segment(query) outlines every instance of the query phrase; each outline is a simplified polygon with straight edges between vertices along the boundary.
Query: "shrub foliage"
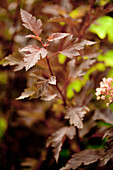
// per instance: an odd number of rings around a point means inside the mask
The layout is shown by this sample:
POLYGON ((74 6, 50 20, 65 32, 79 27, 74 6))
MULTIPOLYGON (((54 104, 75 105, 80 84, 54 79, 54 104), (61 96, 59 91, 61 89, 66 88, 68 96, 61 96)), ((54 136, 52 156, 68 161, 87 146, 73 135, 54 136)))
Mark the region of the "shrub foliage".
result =
POLYGON ((0 56, 1 60, 0 62, 1 68, 0 73, 1 91, 0 102, 1 100, 0 111, 0 168, 5 170, 20 169, 36 170, 41 169, 58 169, 65 170, 81 168, 95 169, 104 168, 112 168, 113 166, 113 100, 113 75, 112 60, 113 56, 112 52, 113 38, 112 34, 113 22, 113 5, 112 1, 91 0, 87 1, 80 0, 80 1, 63 0, 57 1, 47 1, 43 0, 39 1, 34 0, 32 1, 14 1, 2 0, 0 6, 0 56))

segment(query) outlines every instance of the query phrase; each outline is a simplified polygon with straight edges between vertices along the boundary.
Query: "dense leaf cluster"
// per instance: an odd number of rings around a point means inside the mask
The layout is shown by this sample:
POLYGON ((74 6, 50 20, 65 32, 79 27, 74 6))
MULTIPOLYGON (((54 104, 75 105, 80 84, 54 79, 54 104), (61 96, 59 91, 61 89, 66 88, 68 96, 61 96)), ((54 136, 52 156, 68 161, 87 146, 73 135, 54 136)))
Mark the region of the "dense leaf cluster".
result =
MULTIPOLYGON (((0 108, 0 168, 5 170, 20 169, 36 170, 41 169, 59 169, 64 170, 75 169, 79 167, 91 169, 108 168, 113 168, 113 110, 112 99, 110 95, 111 102, 106 106, 107 100, 105 96, 103 100, 97 102, 95 92, 100 90, 99 85, 102 79, 108 81, 104 77, 113 79, 113 66, 112 61, 113 57, 112 50, 113 37, 112 33, 113 23, 113 5, 111 1, 101 1, 91 0, 87 1, 79 0, 81 1, 62 0, 58 1, 54 0, 53 2, 41 0, 42 1, 12 1, 2 0, 0 6, 0 52, 1 62, 0 81, 1 85, 0 108)), ((109 96, 112 92, 112 86, 109 90, 109 95, 107 89, 105 94, 109 96)), ((103 93, 103 87, 101 82, 101 90, 103 93)), ((106 83, 104 87, 106 90, 106 83)))

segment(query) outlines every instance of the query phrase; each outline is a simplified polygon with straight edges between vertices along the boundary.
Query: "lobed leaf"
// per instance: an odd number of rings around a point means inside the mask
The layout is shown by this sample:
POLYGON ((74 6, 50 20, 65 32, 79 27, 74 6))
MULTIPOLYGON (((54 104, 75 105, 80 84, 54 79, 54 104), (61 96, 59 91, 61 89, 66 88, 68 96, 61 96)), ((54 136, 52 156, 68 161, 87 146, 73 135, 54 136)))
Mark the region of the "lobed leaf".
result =
POLYGON ((49 147, 50 144, 54 149, 53 148, 54 155, 56 162, 58 162, 59 154, 61 150, 62 144, 63 146, 64 138, 65 137, 67 136, 70 140, 74 138, 75 134, 75 128, 72 126, 68 127, 64 127, 58 130, 51 135, 48 139, 46 145, 46 147, 49 147))
POLYGON ((52 33, 48 38, 47 40, 50 42, 52 42, 54 40, 58 40, 63 38, 71 34, 67 33, 52 33))
POLYGON ((52 95, 46 95, 46 97, 43 97, 42 97, 48 90, 49 83, 50 84, 54 85, 55 84, 56 80, 56 77, 55 76, 51 76, 50 79, 44 79, 43 77, 43 80, 39 80, 37 83, 36 81, 34 85, 33 83, 30 88, 25 89, 20 96, 20 98, 19 96, 16 100, 24 99, 30 97, 30 99, 35 98, 37 98, 41 97, 43 98, 40 99, 49 101, 55 98, 56 96, 56 94, 52 95), (55 82, 50 82, 54 80, 55 82))
POLYGON ((82 123, 83 119, 83 118, 87 111, 89 111, 89 108, 85 106, 83 107, 71 107, 67 108, 67 113, 65 117, 65 119, 69 119, 71 125, 73 125, 79 128, 80 129, 84 128, 83 127, 83 121, 82 123))
POLYGON ((24 99, 30 97, 35 94, 35 91, 33 89, 29 88, 25 89, 24 88, 24 92, 22 92, 21 96, 15 99, 18 100, 24 99))
POLYGON ((82 151, 78 153, 74 153, 76 154, 72 155, 72 158, 67 162, 66 166, 60 169, 61 170, 66 170, 73 169, 73 170, 77 168, 82 165, 82 164, 87 165, 91 164, 99 160, 99 158, 100 160, 103 154, 103 150, 98 150, 88 149, 83 151, 82 151))
POLYGON ((46 95, 43 97, 41 97, 41 100, 48 101, 50 101, 56 98, 57 94, 52 94, 54 95, 46 95))
POLYGON ((107 130, 103 137, 103 139, 108 136, 107 143, 105 147, 104 161, 105 165, 112 157, 113 159, 113 128, 111 128, 107 130))
POLYGON ((97 56, 101 53, 95 53, 90 55, 85 55, 89 58, 88 59, 84 59, 81 63, 80 65, 76 65, 76 63, 75 59, 72 60, 68 62, 68 66, 70 73, 70 77, 74 77, 75 78, 80 77, 86 74, 87 70, 96 62, 97 58, 97 56))
POLYGON ((25 89, 23 93, 22 91, 22 95, 21 93, 20 97, 16 98, 16 100, 19 100, 24 99, 30 97, 30 99, 40 98, 38 97, 42 96, 47 90, 48 88, 48 82, 38 82, 37 86, 33 86, 30 88, 25 89))
POLYGON ((110 110, 110 108, 101 110, 98 109, 96 110, 93 117, 93 120, 102 120, 108 123, 113 124, 113 111, 110 110))
POLYGON ((80 42, 75 44, 74 47, 75 49, 79 50, 84 49, 85 46, 93 45, 97 43, 98 42, 95 42, 87 40, 83 39, 85 40, 83 40, 80 42))
POLYGON ((34 98, 38 98, 42 96, 47 92, 48 88, 48 80, 44 80, 46 81, 39 81, 37 84, 37 90, 35 94, 31 97, 31 99, 34 98))
POLYGON ((24 68, 25 64, 23 58, 23 56, 18 52, 14 52, 14 53, 6 57, 0 61, 0 65, 1 64, 4 66, 10 65, 11 66, 16 65, 16 68, 15 66, 14 71, 18 71, 24 68))
POLYGON ((20 15, 21 13, 21 18, 23 22, 23 26, 31 31, 37 36, 42 32, 42 28, 40 27, 42 27, 42 23, 40 19, 36 20, 36 17, 31 15, 31 14, 26 11, 22 9, 21 8, 20 15))
POLYGON ((77 56, 81 54, 74 49, 72 48, 74 47, 70 48, 69 48, 61 51, 60 53, 66 56, 71 59, 75 56, 77 56))
POLYGON ((74 57, 72 56, 76 56, 80 55, 80 52, 78 52, 86 47, 84 46, 92 45, 96 43, 97 42, 94 42, 86 40, 85 39, 78 43, 77 42, 77 38, 75 41, 71 42, 72 37, 71 35, 69 40, 66 40, 68 41, 64 43, 64 45, 63 50, 59 53, 63 53, 62 54, 67 56, 67 57, 71 59, 74 57))
POLYGON ((25 65, 26 69, 26 71, 35 65, 38 61, 39 59, 40 61, 40 56, 42 56, 42 58, 45 58, 47 54, 48 53, 46 49, 42 48, 37 47, 39 46, 31 45, 27 45, 29 46, 25 46, 22 50, 21 48, 21 52, 24 52, 25 57, 24 58, 25 65))

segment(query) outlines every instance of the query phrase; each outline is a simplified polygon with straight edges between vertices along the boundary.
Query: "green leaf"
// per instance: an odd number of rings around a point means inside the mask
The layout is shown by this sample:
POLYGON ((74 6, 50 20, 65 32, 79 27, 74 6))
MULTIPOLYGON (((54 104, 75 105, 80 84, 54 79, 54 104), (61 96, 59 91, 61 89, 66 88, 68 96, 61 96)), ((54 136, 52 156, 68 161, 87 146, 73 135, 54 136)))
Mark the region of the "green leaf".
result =
POLYGON ((82 5, 78 7, 71 11, 68 15, 73 19, 81 18, 85 16, 85 15, 89 9, 90 8, 86 5, 82 5))
POLYGON ((2 72, 4 71, 0 72, 0 84, 4 84, 3 85, 7 84, 8 77, 7 72, 2 72))
POLYGON ((109 106, 109 107, 113 112, 113 104, 112 102, 109 106))
POLYGON ((109 50, 108 52, 103 55, 102 54, 98 56, 98 60, 100 61, 104 61, 104 62, 106 66, 110 66, 113 67, 113 50, 109 50))
POLYGON ((109 123, 101 121, 98 122, 98 127, 102 127, 105 126, 109 128, 113 126, 113 125, 112 125, 109 123))
POLYGON ((94 22, 96 23, 91 24, 90 29, 89 27, 89 31, 90 31, 98 35, 99 38, 103 39, 107 36, 108 36, 108 40, 112 43, 113 41, 113 31, 112 33, 113 27, 113 18, 109 16, 103 16, 99 18, 99 19, 94 22))
POLYGON ((61 156, 65 158, 67 158, 68 157, 70 153, 69 149, 63 149, 62 151, 61 149, 60 156, 61 156))
POLYGON ((77 9, 72 10, 69 14, 69 15, 71 18, 75 18, 76 17, 78 13, 77 9))
POLYGON ((109 0, 96 0, 96 3, 101 6, 103 6, 107 4, 107 3, 111 1, 109 0))
POLYGON ((97 70, 101 71, 105 71, 105 67, 103 63, 99 63, 89 69, 85 75, 84 74, 84 78, 85 80, 89 80, 89 76, 95 71, 97 70))
POLYGON ((109 77, 113 78, 113 68, 111 68, 108 72, 106 77, 108 78, 109 77))
POLYGON ((59 22, 61 26, 64 26, 65 24, 65 22, 59 22))
POLYGON ((66 56, 60 53, 58 55, 58 60, 60 64, 64 64, 66 59, 66 56))
POLYGON ((82 81, 80 80, 75 80, 75 81, 69 84, 67 88, 67 95, 66 93, 67 97, 67 98, 72 99, 70 98, 74 97, 74 90, 79 93, 82 87, 82 81))
POLYGON ((0 137, 1 139, 4 135, 5 131, 7 128, 7 122, 5 118, 0 118, 0 137))

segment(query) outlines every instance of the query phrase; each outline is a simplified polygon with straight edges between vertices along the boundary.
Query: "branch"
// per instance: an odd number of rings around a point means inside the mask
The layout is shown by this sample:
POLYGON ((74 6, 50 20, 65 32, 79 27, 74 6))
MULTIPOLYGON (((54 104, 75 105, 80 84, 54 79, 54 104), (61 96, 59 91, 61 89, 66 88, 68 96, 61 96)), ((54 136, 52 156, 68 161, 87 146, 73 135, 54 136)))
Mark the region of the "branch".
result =
POLYGON ((54 53, 47 58, 49 59, 57 54, 61 52, 62 51, 58 51, 54 53))
POLYGON ((83 25, 79 35, 79 40, 84 37, 87 29, 89 27, 92 20, 91 19, 91 14, 92 16, 91 12, 92 14, 92 9, 94 4, 94 0, 89 0, 90 4, 89 5, 89 11, 87 15, 85 20, 84 25, 83 25))
MULTIPOLYGON (((57 83, 56 82, 56 87, 60 94, 63 100, 64 104, 65 107, 66 105, 66 101, 64 96, 57 83)), ((53 73, 50 65, 48 56, 46 56, 46 58, 48 66, 51 76, 53 76, 53 73)))

